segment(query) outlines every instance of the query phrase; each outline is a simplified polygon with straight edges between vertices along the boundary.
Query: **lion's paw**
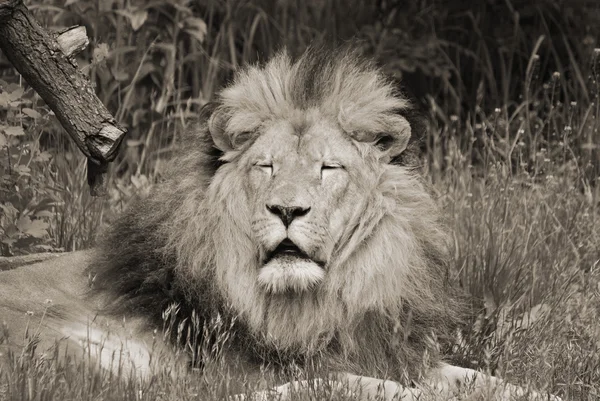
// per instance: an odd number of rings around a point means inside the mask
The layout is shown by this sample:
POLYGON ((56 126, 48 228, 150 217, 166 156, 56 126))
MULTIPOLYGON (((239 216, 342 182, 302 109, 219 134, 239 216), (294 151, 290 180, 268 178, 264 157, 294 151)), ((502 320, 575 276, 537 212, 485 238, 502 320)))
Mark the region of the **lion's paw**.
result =
POLYGON ((464 401, 471 400, 479 400, 483 395, 485 400, 502 401, 563 401, 560 397, 548 393, 540 392, 514 385, 505 383, 501 383, 491 388, 482 388, 465 398, 459 398, 464 401))
POLYGON ((233 396, 229 397, 228 401, 279 401, 284 400, 288 397, 281 393, 278 393, 276 389, 268 389, 270 390, 258 391, 254 392, 245 394, 237 394, 233 396))
POLYGON ((516 400, 539 401, 563 401, 560 397, 547 393, 535 391, 514 385, 510 384, 504 384, 501 392, 500 393, 500 397, 495 397, 499 401, 512 401, 516 400))
POLYGON ((311 381, 299 381, 289 382, 279 386, 270 389, 243 394, 238 394, 230 397, 230 401, 281 401, 289 399, 291 391, 300 391, 308 389, 309 385, 318 386, 322 384, 320 379, 316 379, 311 381))
POLYGON ((254 392, 247 394, 240 394, 230 397, 229 401, 283 401, 291 398, 291 393, 308 393, 316 395, 315 399, 331 398, 329 394, 335 394, 357 400, 406 401, 416 401, 421 399, 421 394, 420 390, 412 388, 406 388, 395 382, 350 375, 351 380, 332 380, 316 379, 305 381, 295 381, 284 384, 268 390, 254 392))

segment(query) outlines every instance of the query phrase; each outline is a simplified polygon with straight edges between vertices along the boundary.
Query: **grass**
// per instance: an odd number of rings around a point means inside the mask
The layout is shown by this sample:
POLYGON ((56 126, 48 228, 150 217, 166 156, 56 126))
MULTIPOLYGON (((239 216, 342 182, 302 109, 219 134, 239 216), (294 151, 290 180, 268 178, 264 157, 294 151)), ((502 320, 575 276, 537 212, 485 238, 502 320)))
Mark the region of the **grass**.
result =
MULTIPOLYGON (((434 136, 430 152, 429 174, 438 193, 440 204, 446 209, 454 237, 454 270, 458 284, 470 294, 471 318, 453 350, 459 364, 490 370, 514 383, 548 389, 568 400, 592 400, 600 396, 600 331, 596 328, 600 310, 600 244, 599 219, 600 191, 595 183, 598 177, 590 176, 591 163, 588 150, 597 149, 598 109, 594 102, 560 105, 549 90, 535 94, 535 87, 527 87, 531 92, 514 106, 502 105, 488 114, 473 109, 471 119, 446 118, 447 123, 433 128, 434 136), (440 137, 448 138, 443 147, 436 147, 440 137)), ((556 76, 543 86, 551 87, 556 76)), ((538 59, 532 54, 531 64, 538 59)))
POLYGON ((455 241, 455 269, 460 285, 471 294, 472 315, 463 337, 458 342, 455 356, 462 365, 470 364, 481 369, 490 368, 514 383, 526 384, 535 383, 537 388, 549 388, 568 399, 591 400, 600 396, 600 345, 596 323, 600 309, 600 273, 598 256, 597 201, 577 192, 572 178, 558 177, 539 183, 518 180, 495 172, 486 178, 472 179, 468 173, 457 175, 458 180, 437 187, 443 192, 442 201, 450 215, 455 241))
MULTIPOLYGON (((470 13, 443 7, 431 0, 421 9, 405 13, 416 17, 405 20, 401 12, 368 20, 378 12, 369 2, 356 1, 356 14, 351 25, 340 18, 348 7, 338 0, 323 9, 315 2, 269 8, 269 2, 208 2, 204 10, 182 5, 174 10, 166 2, 150 10, 140 30, 133 30, 124 14, 115 14, 87 1, 74 2, 67 13, 59 13, 50 0, 35 3, 40 20, 69 25, 75 16, 92 24, 96 50, 105 39, 111 46, 107 60, 83 66, 97 87, 100 97, 132 132, 112 173, 109 196, 101 201, 89 198, 82 171, 83 159, 55 125, 47 109, 22 82, 0 84, 0 125, 23 128, 1 137, 0 234, 3 254, 47 250, 73 250, 90 246, 98 229, 117 217, 134 193, 150 190, 195 111, 231 73, 231 68, 270 53, 282 43, 298 50, 315 38, 358 34, 367 50, 382 62, 386 71, 419 81, 414 71, 427 71, 425 94, 430 121, 423 163, 453 236, 453 278, 467 296, 470 314, 447 351, 452 363, 488 371, 514 383, 552 392, 567 400, 584 401, 600 399, 600 210, 599 165, 600 91, 600 50, 589 48, 587 36, 555 12, 523 5, 516 11, 537 21, 529 26, 514 18, 512 2, 506 15, 476 4, 470 13), (495 18, 509 20, 510 38, 496 51, 493 31, 495 18), (11 99, 3 106, 2 94, 11 99), (200 22, 206 23, 204 38, 200 22)), ((9 364, 0 368, 0 400, 201 400, 218 398, 240 383, 215 362, 208 367, 206 376, 191 372, 175 376, 165 370, 146 380, 125 379, 97 368, 93 361, 58 357, 40 359, 25 352, 8 354, 9 364)), ((118 1, 117 9, 142 15, 142 10, 118 1)))

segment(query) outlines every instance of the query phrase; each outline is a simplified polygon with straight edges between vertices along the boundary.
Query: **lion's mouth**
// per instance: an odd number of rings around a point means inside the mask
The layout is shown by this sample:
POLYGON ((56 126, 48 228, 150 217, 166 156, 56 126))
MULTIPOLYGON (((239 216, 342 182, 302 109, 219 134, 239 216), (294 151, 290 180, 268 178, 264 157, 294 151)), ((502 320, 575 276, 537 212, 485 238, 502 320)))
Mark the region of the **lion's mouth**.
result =
POLYGON ((292 241, 288 238, 286 238, 273 250, 268 254, 265 263, 267 263, 272 260, 279 257, 306 259, 310 260, 311 258, 300 248, 292 241))
POLYGON ((261 286, 268 292, 273 294, 284 293, 289 291, 296 292, 308 291, 316 287, 324 278, 325 274, 325 270, 322 264, 314 260, 304 251, 292 241, 287 238, 268 254, 263 266, 259 271, 257 279, 261 286))

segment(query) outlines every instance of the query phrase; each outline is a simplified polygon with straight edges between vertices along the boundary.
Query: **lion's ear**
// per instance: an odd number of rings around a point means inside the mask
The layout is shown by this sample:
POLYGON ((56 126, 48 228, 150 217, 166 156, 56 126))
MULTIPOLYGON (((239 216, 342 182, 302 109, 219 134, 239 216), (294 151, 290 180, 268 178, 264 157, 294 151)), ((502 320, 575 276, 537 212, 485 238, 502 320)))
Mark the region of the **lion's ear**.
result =
POLYGON ((231 121, 229 113, 224 108, 217 104, 210 106, 210 115, 208 110, 207 122, 208 130, 213 141, 214 146, 224 153, 235 149, 239 149, 246 142, 253 137, 254 131, 230 132, 225 126, 231 121))
POLYGON ((232 150, 233 148, 231 141, 225 129, 226 118, 223 112, 219 108, 219 104, 215 102, 210 102, 205 104, 200 111, 200 118, 204 121, 206 121, 209 133, 213 141, 214 146, 222 152, 226 152, 232 150))
POLYGON ((375 145, 388 156, 392 159, 400 155, 407 148, 411 135, 411 127, 407 120, 402 117, 400 124, 396 124, 393 130, 379 134, 375 141, 375 145))
POLYGON ((378 145, 382 147, 389 157, 392 159, 398 156, 406 150, 412 133, 411 126, 408 120, 403 116, 397 114, 393 120, 392 128, 378 140, 378 145))
POLYGON ((388 116, 385 122, 385 130, 378 132, 366 132, 355 135, 355 139, 364 142, 370 142, 379 150, 384 153, 385 157, 391 160, 395 158, 405 151, 411 137, 411 126, 407 119, 400 115, 396 115, 392 117, 388 116))

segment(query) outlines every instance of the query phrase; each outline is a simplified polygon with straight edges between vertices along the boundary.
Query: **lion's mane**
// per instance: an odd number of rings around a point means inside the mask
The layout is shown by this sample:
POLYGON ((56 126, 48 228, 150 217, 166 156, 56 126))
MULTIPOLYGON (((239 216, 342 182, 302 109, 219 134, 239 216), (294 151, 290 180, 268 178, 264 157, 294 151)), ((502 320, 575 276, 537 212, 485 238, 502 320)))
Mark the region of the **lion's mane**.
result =
MULTIPOLYGON (((204 108, 198 125, 188 132, 167 178, 148 197, 137 199, 103 236, 94 268, 97 288, 112 294, 112 312, 142 315, 161 325, 161 312, 174 302, 180 306, 183 320, 194 309, 202 321, 207 322, 217 314, 235 319, 235 351, 273 363, 277 361, 303 363, 314 360, 333 369, 402 380, 416 377, 426 358, 433 363, 438 357, 433 337, 445 335, 456 319, 456 307, 447 284, 447 239, 439 220, 438 210, 419 175, 416 153, 419 146, 418 121, 412 117, 408 103, 373 64, 349 50, 311 50, 295 60, 283 52, 263 66, 251 66, 239 72, 213 105, 204 108), (259 259, 250 232, 248 200, 242 190, 244 177, 235 166, 236 159, 250 142, 229 153, 225 163, 209 132, 209 116, 220 112, 219 124, 249 126, 255 123, 244 112, 250 108, 256 113, 284 117, 292 110, 304 110, 311 107, 337 109, 341 126, 349 113, 355 121, 377 123, 377 116, 391 111, 409 116, 413 134, 407 150, 390 162, 372 191, 373 183, 362 183, 365 189, 361 212, 351 220, 352 228, 342 240, 320 289, 313 294, 268 294, 256 284, 259 259)), ((361 147, 366 155, 372 145, 361 147)))

